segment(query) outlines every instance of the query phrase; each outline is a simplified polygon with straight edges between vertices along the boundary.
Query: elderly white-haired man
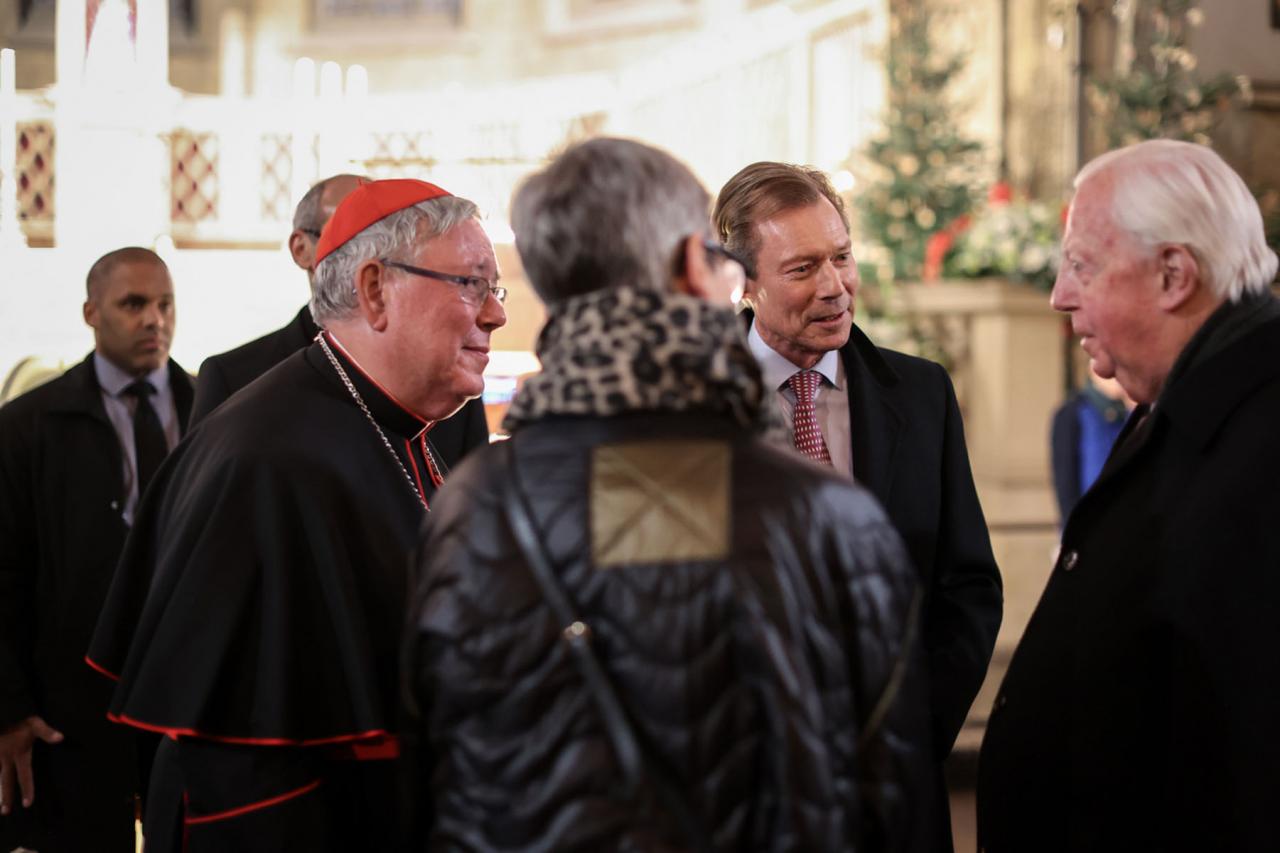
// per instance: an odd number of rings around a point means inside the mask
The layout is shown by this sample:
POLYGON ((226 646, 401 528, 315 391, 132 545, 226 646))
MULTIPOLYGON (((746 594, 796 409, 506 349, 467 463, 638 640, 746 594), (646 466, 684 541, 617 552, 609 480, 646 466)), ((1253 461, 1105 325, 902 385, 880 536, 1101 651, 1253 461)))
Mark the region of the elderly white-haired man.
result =
POLYGON ((1270 291, 1278 260, 1265 243, 1261 212, 1240 177, 1208 148, 1172 141, 1150 141, 1106 154, 1088 164, 1077 178, 1052 305, 1068 313, 1097 374, 1116 378, 1138 405, 1094 486, 1083 495, 1066 522, 1059 558, 995 701, 981 755, 978 800, 980 845, 987 851, 1251 851, 1275 849, 1280 830, 1280 536, 1274 534, 1280 503, 1280 307, 1270 291))
POLYGON ((490 334, 506 321, 495 257, 472 203, 425 182, 400 180, 365 183, 344 199, 320 237, 311 308, 324 333, 210 415, 174 453, 141 508, 89 653, 93 665, 119 679, 110 713, 116 721, 167 735, 156 759, 145 827, 149 851, 394 850, 397 827, 395 782, 398 637, 405 607, 408 558, 435 491, 450 473, 430 444, 430 427, 482 392, 490 334))

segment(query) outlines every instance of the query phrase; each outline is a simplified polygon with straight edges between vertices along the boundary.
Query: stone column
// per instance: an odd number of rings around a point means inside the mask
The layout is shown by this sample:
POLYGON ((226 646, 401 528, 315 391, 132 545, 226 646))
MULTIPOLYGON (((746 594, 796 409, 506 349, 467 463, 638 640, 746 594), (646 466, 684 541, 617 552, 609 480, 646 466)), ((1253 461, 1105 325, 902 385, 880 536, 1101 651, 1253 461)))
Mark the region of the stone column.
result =
POLYGON ((243 98, 247 92, 245 77, 246 47, 246 24, 244 12, 238 9, 229 9, 224 11, 220 19, 220 63, 219 67, 220 83, 220 94, 227 98, 243 98))
POLYGON ((26 246, 26 241, 18 220, 17 193, 17 107, 15 73, 16 65, 16 55, 14 49, 0 49, 0 248, 8 249, 26 246))
POLYGON ((975 481, 1004 583, 1004 617, 986 684, 970 712, 971 726, 962 735, 957 749, 975 749, 995 691, 1043 589, 1053 561, 1058 538, 1057 511, 1052 492, 1049 435, 1053 412, 1062 401, 1063 321, 1048 305, 1048 295, 1027 286, 991 279, 904 286, 898 289, 899 308, 920 317, 944 317, 963 328, 951 373, 961 397, 967 446, 975 481))
POLYGON ((56 45, 58 77, 54 93, 56 124, 56 214, 53 237, 60 250, 69 254, 75 267, 84 267, 102 253, 127 245, 149 246, 169 229, 168 173, 169 159, 167 140, 177 103, 177 93, 168 86, 168 6, 166 0, 136 0, 136 38, 128 27, 128 0, 91 0, 96 10, 92 32, 86 26, 86 0, 58 0, 56 45))
POLYGON ((315 121, 315 109, 317 77, 315 62, 309 58, 303 57, 296 61, 293 74, 292 103, 294 114, 292 141, 292 193, 291 204, 295 205, 317 179, 318 167, 313 146, 316 134, 315 121))

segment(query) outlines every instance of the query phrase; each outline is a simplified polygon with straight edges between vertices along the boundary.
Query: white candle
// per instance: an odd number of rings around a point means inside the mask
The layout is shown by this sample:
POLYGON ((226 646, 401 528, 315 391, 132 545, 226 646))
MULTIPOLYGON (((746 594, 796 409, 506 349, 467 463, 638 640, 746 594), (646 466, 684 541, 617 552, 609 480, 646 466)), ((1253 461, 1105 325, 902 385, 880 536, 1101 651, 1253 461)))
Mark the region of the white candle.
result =
POLYGON ((295 99, 309 99, 314 98, 316 89, 316 70, 314 60, 303 56, 295 62, 293 77, 293 95, 295 99))
POLYGON ((345 86, 346 98, 361 101, 368 95, 368 72, 364 66, 357 64, 347 67, 345 86))
POLYGON ((331 61, 327 61, 322 64, 320 71, 320 95, 323 99, 330 100, 340 97, 342 89, 342 70, 338 63, 331 61))
POLYGON ((10 48, 0 49, 0 99, 11 100, 14 96, 16 91, 15 68, 15 51, 10 48))

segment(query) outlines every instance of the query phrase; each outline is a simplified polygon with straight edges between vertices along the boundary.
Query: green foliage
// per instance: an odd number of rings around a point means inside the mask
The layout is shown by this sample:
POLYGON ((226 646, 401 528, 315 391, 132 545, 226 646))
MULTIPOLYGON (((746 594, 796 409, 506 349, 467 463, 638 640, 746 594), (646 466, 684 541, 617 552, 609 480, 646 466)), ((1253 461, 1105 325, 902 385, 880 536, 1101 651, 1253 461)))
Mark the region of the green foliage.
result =
MULTIPOLYGON (((1280 190, 1273 190, 1264 191, 1259 198, 1260 209, 1263 215, 1265 232, 1268 245, 1280 255, 1280 190)), ((1280 273, 1276 278, 1280 282, 1280 273)))
POLYGON ((1090 79, 1087 93, 1092 107, 1106 129, 1110 147, 1118 147, 1153 138, 1168 138, 1209 144, 1209 133, 1236 100, 1250 97, 1248 79, 1223 73, 1204 80, 1196 73, 1197 59, 1188 47, 1189 32, 1203 22, 1203 13, 1188 0, 1125 0, 1135 5, 1135 40, 1145 46, 1138 51, 1133 44, 1122 44, 1119 49, 1128 54, 1129 72, 1090 79))
POLYGON ((931 13, 922 3, 894 0, 891 4, 890 43, 887 60, 890 97, 884 130, 869 143, 856 170, 863 175, 856 203, 864 236, 888 249, 894 278, 916 278, 920 273, 925 244, 930 234, 973 207, 981 162, 981 144, 962 135, 954 119, 954 107, 947 97, 947 88, 965 65, 965 57, 945 51, 931 35, 931 13))

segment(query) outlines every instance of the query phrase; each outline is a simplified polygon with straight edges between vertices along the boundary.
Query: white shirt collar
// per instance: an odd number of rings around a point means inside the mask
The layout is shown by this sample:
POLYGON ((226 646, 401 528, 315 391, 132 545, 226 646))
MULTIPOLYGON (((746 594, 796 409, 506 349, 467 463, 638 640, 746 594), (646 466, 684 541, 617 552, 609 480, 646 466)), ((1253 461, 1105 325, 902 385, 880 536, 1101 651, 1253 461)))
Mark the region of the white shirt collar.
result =
MULTIPOLYGON (((761 368, 766 387, 776 390, 780 388, 798 371, 804 369, 778 353, 763 340, 753 322, 748 334, 748 346, 761 368)), ((838 350, 829 350, 811 369, 821 374, 833 387, 842 388, 839 354, 838 350)))
POLYGON ((127 387, 139 378, 147 380, 159 394, 164 394, 169 388, 169 374, 167 361, 158 368, 142 377, 136 377, 125 371, 98 352, 94 352, 94 365, 99 387, 110 396, 119 397, 127 387))

